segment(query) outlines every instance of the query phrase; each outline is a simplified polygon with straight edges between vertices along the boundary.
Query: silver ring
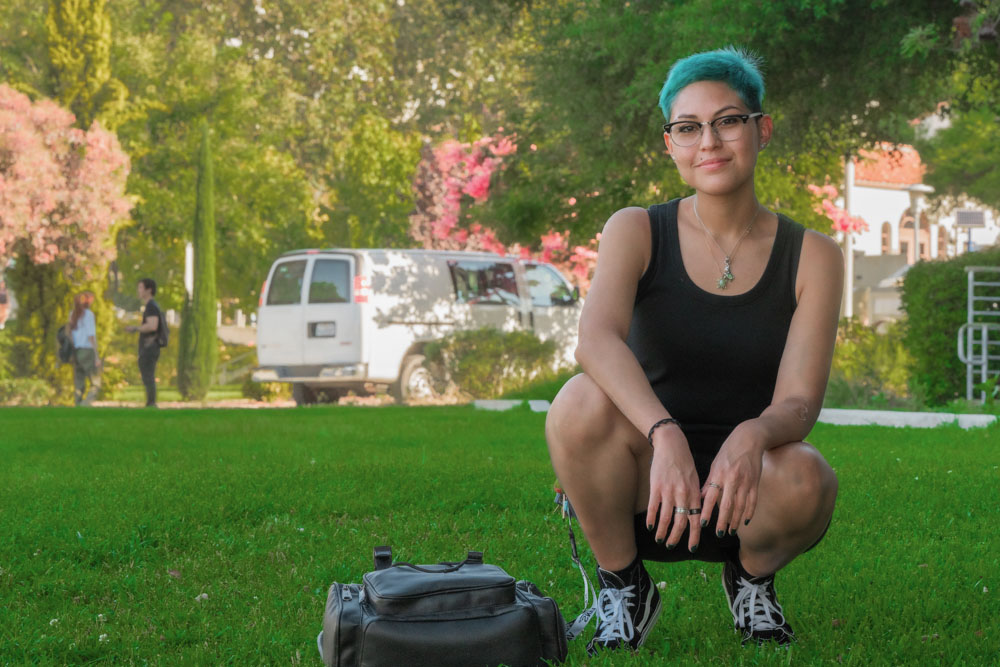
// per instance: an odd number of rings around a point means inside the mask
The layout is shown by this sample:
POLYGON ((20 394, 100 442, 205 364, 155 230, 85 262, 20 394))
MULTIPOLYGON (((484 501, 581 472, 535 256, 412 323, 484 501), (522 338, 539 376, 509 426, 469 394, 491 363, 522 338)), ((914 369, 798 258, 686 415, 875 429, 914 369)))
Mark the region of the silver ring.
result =
POLYGON ((687 514, 691 513, 689 509, 679 507, 675 507, 674 509, 674 513, 677 514, 687 514))
POLYGON ((716 483, 712 482, 708 482, 707 486, 716 488, 717 489, 721 490, 722 487, 716 483))
POLYGON ((701 508, 690 508, 687 513, 690 515, 700 515, 701 513, 701 508))

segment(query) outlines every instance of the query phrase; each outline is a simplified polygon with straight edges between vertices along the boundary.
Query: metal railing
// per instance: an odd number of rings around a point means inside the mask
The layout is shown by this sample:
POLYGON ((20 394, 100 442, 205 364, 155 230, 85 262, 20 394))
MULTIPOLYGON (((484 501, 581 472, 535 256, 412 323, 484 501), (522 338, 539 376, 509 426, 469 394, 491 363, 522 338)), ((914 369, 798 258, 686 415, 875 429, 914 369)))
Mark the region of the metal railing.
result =
MULTIPOLYGON (((957 350, 959 359, 966 367, 966 398, 973 401, 976 383, 983 383, 1000 374, 1000 267, 971 266, 966 268, 968 282, 967 295, 967 322, 960 327, 957 336, 957 350)), ((978 398, 985 402, 987 393, 983 390, 978 398)))

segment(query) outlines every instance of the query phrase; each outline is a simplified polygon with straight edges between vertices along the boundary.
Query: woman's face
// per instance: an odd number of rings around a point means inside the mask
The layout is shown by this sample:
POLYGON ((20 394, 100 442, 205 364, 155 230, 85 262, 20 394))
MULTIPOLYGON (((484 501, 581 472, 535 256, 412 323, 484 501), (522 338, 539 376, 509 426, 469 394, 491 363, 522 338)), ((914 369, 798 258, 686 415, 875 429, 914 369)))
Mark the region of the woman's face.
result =
MULTIPOLYGON (((685 182, 700 192, 713 195, 723 195, 735 192, 752 180, 758 152, 770 140, 773 126, 769 115, 748 120, 740 137, 733 141, 722 141, 709 126, 703 126, 700 138, 692 146, 678 146, 671 141, 669 134, 664 133, 664 141, 685 182)), ((689 85, 680 91, 673 102, 670 122, 685 120, 704 122, 728 115, 751 113, 738 94, 727 83, 715 81, 701 81, 689 85)))

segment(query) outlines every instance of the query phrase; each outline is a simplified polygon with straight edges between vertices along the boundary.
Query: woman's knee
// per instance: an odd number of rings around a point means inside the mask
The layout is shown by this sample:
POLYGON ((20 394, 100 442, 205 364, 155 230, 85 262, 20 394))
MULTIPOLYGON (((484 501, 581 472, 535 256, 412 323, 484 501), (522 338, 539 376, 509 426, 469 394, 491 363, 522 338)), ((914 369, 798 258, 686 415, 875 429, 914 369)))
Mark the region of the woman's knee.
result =
POLYGON ((615 422, 616 416, 620 416, 617 408, 595 382, 586 375, 581 373, 571 378, 561 389, 551 404, 546 420, 546 435, 550 450, 557 448, 561 450, 586 448, 591 444, 606 439, 615 422))
POLYGON ((816 448, 806 442, 796 442, 768 451, 765 455, 765 465, 775 471, 779 487, 791 497, 786 500, 801 509, 812 508, 815 512, 826 515, 831 511, 837 494, 838 483, 836 473, 816 448))

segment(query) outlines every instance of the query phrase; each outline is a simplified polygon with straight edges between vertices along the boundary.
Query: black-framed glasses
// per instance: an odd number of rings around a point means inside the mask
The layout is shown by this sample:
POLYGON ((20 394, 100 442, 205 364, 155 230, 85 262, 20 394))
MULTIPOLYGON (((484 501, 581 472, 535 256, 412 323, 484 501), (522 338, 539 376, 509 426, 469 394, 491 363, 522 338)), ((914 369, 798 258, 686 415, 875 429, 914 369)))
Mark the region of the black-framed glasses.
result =
POLYGON ((701 139, 704 126, 709 125, 720 140, 728 142, 740 139, 743 134, 744 127, 751 118, 763 116, 763 112, 755 112, 748 114, 741 114, 721 116, 711 121, 698 122, 700 121, 682 120, 664 124, 663 129, 665 133, 669 134, 671 141, 678 146, 685 147, 693 145, 701 139))

